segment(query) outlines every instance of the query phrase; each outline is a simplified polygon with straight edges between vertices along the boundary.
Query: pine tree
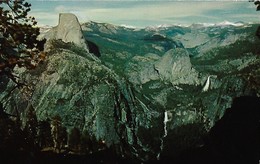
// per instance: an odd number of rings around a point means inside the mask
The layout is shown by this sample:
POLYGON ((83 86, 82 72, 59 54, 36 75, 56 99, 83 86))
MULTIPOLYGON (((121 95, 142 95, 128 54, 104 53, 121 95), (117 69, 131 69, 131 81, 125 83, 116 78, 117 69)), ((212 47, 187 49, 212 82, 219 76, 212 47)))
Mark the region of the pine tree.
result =
POLYGON ((51 132, 54 145, 54 151, 58 153, 60 153, 62 148, 64 148, 66 143, 67 143, 67 133, 66 128, 62 126, 61 119, 61 117, 57 115, 52 118, 51 128, 51 132))
POLYGON ((68 139, 69 148, 75 151, 79 151, 80 138, 81 136, 80 132, 78 128, 74 127, 71 131, 69 135, 69 141, 68 139))
POLYGON ((83 131, 81 136, 80 139, 80 153, 85 153, 83 154, 90 153, 94 150, 93 149, 91 138, 88 132, 89 131, 83 131))
MULTIPOLYGON (((253 1, 256 6, 256 11, 260 11, 260 0, 251 0, 252 3, 253 1)), ((260 26, 259 26, 256 32, 256 35, 259 39, 260 37, 260 26)))
POLYGON ((37 133, 37 129, 38 123, 35 111, 31 104, 29 105, 28 106, 26 116, 26 123, 24 131, 25 131, 26 135, 26 141, 29 147, 29 149, 33 149, 36 148, 37 133))
POLYGON ((38 146, 42 149, 47 147, 51 147, 53 146, 53 142, 51 134, 51 128, 50 124, 48 120, 44 120, 46 121, 39 121, 37 131, 38 129, 37 136, 37 142, 38 146))
POLYGON ((0 77, 5 76, 11 79, 18 84, 16 76, 13 73, 13 68, 16 66, 24 67, 28 69, 33 69, 41 61, 45 59, 45 54, 43 51, 45 40, 39 41, 37 38, 40 33, 38 28, 36 27, 37 23, 34 17, 29 16, 28 13, 30 10, 31 4, 30 4, 24 0, 0 0, 0 77))

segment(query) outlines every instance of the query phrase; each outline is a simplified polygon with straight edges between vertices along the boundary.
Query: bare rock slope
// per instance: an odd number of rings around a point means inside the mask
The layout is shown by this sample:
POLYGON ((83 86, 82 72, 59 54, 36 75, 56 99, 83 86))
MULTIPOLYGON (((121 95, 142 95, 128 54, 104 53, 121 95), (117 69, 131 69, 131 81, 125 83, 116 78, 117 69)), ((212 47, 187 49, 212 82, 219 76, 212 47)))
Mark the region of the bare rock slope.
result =
POLYGON ((68 13, 61 13, 59 16, 59 25, 49 31, 48 32, 45 36, 48 39, 60 39, 64 42, 66 43, 71 42, 82 48, 83 48, 88 51, 88 47, 84 37, 82 31, 80 24, 77 18, 74 14, 68 13))

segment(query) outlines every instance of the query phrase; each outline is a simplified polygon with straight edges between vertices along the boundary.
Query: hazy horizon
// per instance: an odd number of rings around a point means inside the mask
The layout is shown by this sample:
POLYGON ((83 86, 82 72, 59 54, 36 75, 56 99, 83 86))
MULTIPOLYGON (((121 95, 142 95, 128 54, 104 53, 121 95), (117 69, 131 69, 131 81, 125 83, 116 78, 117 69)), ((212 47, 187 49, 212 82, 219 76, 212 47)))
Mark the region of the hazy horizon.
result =
POLYGON ((97 1, 93 0, 83 1, 62 1, 58 0, 54 1, 45 0, 33 1, 29 1, 32 5, 30 15, 35 16, 39 26, 47 25, 54 26, 58 24, 59 13, 72 13, 76 15, 81 23, 92 21, 99 22, 109 23, 117 25, 122 25, 122 24, 131 26, 140 27, 154 26, 164 24, 176 24, 189 25, 195 23, 217 23, 226 21, 233 22, 237 22, 242 21, 248 23, 256 23, 260 22, 260 14, 256 10, 256 6, 252 3, 245 1, 166 1, 162 0, 152 1, 147 0, 145 1, 127 1, 123 0, 113 1, 97 1))

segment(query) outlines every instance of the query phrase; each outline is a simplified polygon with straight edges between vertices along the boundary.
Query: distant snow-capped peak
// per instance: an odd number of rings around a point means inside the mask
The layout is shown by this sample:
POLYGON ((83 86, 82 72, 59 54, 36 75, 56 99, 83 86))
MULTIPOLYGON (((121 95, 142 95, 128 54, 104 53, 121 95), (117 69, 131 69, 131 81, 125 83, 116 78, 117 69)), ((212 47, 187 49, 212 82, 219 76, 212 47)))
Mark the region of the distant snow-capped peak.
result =
POLYGON ((145 27, 146 30, 152 30, 156 31, 157 30, 164 29, 176 26, 183 27, 188 27, 186 25, 176 24, 163 24, 159 25, 149 26, 145 27))
POLYGON ((126 28, 133 29, 137 29, 138 27, 130 25, 122 24, 119 26, 126 28))
POLYGON ((238 22, 222 21, 224 22, 216 23, 194 23, 190 25, 184 24, 165 24, 153 26, 149 26, 144 29, 151 30, 156 30, 164 28, 168 28, 176 26, 181 27, 190 27, 195 26, 202 27, 206 27, 223 26, 233 26, 238 27, 246 25, 244 22, 238 22))
POLYGON ((191 26, 195 26, 208 27, 212 27, 217 26, 215 27, 222 26, 233 26, 238 27, 243 26, 246 24, 243 22, 234 22, 236 23, 228 21, 222 21, 224 22, 216 23, 196 23, 191 25, 191 26))
POLYGON ((241 22, 235 22, 235 23, 227 21, 222 21, 224 22, 221 22, 215 25, 218 26, 242 26, 245 24, 241 22))

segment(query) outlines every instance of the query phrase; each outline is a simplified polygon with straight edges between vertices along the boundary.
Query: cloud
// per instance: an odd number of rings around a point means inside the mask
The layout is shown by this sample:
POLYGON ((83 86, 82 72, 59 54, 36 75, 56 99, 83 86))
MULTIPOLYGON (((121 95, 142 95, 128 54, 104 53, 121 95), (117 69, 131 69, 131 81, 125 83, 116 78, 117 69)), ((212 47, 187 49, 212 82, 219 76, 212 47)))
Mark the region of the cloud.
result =
POLYGON ((58 5, 60 6, 55 7, 55 11, 59 13, 68 11, 68 7, 67 7, 63 5, 58 5))
MULTIPOLYGON (((190 19, 186 19, 190 17, 205 18, 205 12, 212 10, 228 10, 232 4, 228 3, 204 2, 165 2, 161 3, 140 3, 139 5, 135 6, 128 7, 128 6, 117 8, 103 8, 87 9, 89 10, 83 9, 78 8, 78 13, 83 19, 91 19, 95 21, 104 21, 116 23, 118 21, 118 23, 126 23, 129 21, 134 22, 135 19, 138 23, 140 19, 141 20, 145 20, 147 22, 161 22, 165 21, 165 23, 169 23, 171 18, 179 19, 179 20, 183 18, 182 22, 192 21, 190 19)), ((136 26, 139 24, 133 24, 136 26)), ((203 22, 203 19, 200 21, 203 22)))
POLYGON ((244 15, 243 20, 250 19, 250 16, 255 10, 250 7, 255 5, 245 2, 203 2, 199 1, 193 2, 194 1, 184 2, 172 2, 168 1, 166 2, 157 0, 152 2, 137 1, 119 2, 106 2, 102 1, 94 2, 83 2, 79 1, 75 2, 51 2, 47 3, 34 1, 35 6, 35 10, 32 12, 42 25, 43 24, 56 25, 58 21, 58 14, 61 12, 67 12, 74 13, 78 17, 80 22, 94 21, 111 23, 116 24, 124 24, 138 26, 145 26, 158 24, 184 23, 190 23, 216 21, 223 21, 230 17, 234 18, 238 14, 244 15))
POLYGON ((35 17, 37 22, 38 22, 38 26, 50 25, 53 26, 57 25, 58 21, 58 19, 59 15, 57 13, 53 13, 49 12, 50 13, 44 12, 31 12, 30 15, 35 17))

